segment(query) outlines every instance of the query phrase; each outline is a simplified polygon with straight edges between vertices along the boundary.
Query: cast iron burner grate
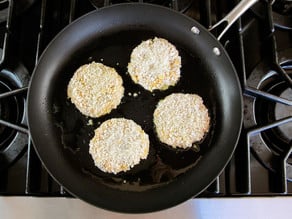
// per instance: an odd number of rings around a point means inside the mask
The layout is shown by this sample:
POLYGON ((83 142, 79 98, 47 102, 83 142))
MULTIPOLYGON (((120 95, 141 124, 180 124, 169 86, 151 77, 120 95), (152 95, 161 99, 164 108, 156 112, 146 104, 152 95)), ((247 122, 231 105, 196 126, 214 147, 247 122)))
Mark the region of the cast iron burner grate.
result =
MULTIPOLYGON (((9 1, 0 1, 0 12, 1 16, 0 20, 1 44, 2 49, 0 55, 1 59, 0 64, 1 68, 0 75, 0 172, 7 170, 8 168, 22 156, 26 148, 28 139, 28 130, 26 126, 25 99, 27 87, 29 82, 29 75, 26 68, 16 60, 12 63, 8 64, 9 60, 6 56, 8 55, 8 49, 9 33, 8 31, 11 27, 11 23, 7 20, 11 18, 13 11, 8 7, 10 6, 9 1), (6 68, 4 67, 6 60, 7 62, 6 68)), ((17 6, 16 14, 19 15, 21 10, 17 6)))
MULTIPOLYGON (((292 1, 290 0, 273 0, 272 2, 271 0, 272 6, 272 16, 275 26, 277 26, 279 28, 291 30, 292 28, 292 1)), ((258 6, 253 8, 253 9, 257 16, 261 17, 263 16, 262 12, 263 10, 260 5, 256 5, 258 6)))
MULTIPOLYGON (((287 60, 278 67, 278 71, 271 68, 268 64, 260 63, 252 72, 247 81, 246 93, 254 97, 253 99, 245 98, 246 116, 245 124, 246 128, 253 127, 248 133, 248 143, 251 147, 252 151, 257 159, 269 170, 275 173, 278 171, 279 165, 283 165, 283 169, 290 168, 287 159, 290 157, 292 129, 292 92, 290 82, 286 77, 291 77, 291 73, 292 67, 289 59, 287 60), (282 77, 282 71, 287 76, 282 77)), ((282 178, 283 181, 289 179, 284 170, 282 178)), ((282 192, 286 192, 286 188, 283 188, 282 192)), ((290 53, 290 57, 292 57, 292 53, 290 53)))
POLYGON ((194 0, 90 0, 90 1, 94 7, 98 8, 109 5, 115 4, 129 2, 127 3, 141 2, 160 5, 167 7, 172 8, 176 10, 181 12, 185 12, 191 5, 193 1, 194 0))
POLYGON ((279 14, 286 16, 292 15, 292 1, 290 0, 275 0, 273 4, 273 11, 279 14))
MULTIPOLYGON (((244 124, 238 145, 234 155, 222 173, 199 197, 226 197, 292 195, 291 109, 291 81, 292 39, 289 25, 284 26, 278 22, 275 13, 280 14, 283 24, 289 24, 291 16, 285 12, 281 14, 278 7, 276 1, 260 1, 241 17, 224 36, 221 41, 231 58, 238 73, 244 94, 244 124)), ((27 0, 17 1, 6 1, 5 9, 7 13, 4 21, 0 23, 0 45, 3 49, 0 64, 0 134, 5 133, 4 138, 0 135, 0 139, 6 139, 10 141, 18 135, 22 136, 17 154, 8 165, 0 165, 0 195, 17 195, 63 197, 71 196, 59 184, 52 179, 38 158, 31 143, 26 125, 25 110, 25 97, 29 79, 39 57, 47 45, 59 31, 77 18, 95 9, 112 4, 128 2, 132 0, 43 0, 27 0), (6 110, 12 105, 14 109, 6 110), (12 77, 14 81, 7 83, 12 77), (19 7, 24 9, 19 13, 19 7), (8 74, 10 76, 2 81, 8 74)), ((213 23, 221 19, 239 1, 211 0, 144 0, 144 2, 162 5, 184 13, 197 20, 207 28, 213 23)), ((6 145, 1 145, 0 150, 10 147, 11 143, 6 145)))
MULTIPOLYGON (((0 73, 0 135, 0 172, 8 167, 19 158, 25 148, 27 144, 27 139, 28 130, 22 126, 26 124, 25 109, 24 111, 25 106, 24 97, 19 95, 26 90, 26 88, 22 89, 23 85, 27 86, 29 81, 21 81, 17 78, 17 74, 4 69, 0 73)), ((26 74, 23 71, 22 74, 26 74)))
MULTIPOLYGON (((270 19, 266 26, 265 30, 263 50, 266 54, 262 56, 261 60, 249 74, 244 84, 244 92, 247 96, 244 98, 245 106, 245 116, 244 125, 247 131, 247 143, 253 155, 263 167, 268 170, 268 189, 272 192, 285 194, 289 192, 289 184, 290 178, 291 160, 292 136, 291 132, 292 122, 292 108, 291 89, 292 87, 291 72, 292 49, 286 49, 282 51, 277 51, 277 44, 281 44, 281 36, 276 37, 274 26, 279 26, 270 19)), ((270 5, 266 5, 269 10, 267 15, 271 18, 273 13, 270 5)), ((249 189, 251 192, 251 182, 249 182, 249 189)), ((252 171, 248 170, 249 176, 252 171)))

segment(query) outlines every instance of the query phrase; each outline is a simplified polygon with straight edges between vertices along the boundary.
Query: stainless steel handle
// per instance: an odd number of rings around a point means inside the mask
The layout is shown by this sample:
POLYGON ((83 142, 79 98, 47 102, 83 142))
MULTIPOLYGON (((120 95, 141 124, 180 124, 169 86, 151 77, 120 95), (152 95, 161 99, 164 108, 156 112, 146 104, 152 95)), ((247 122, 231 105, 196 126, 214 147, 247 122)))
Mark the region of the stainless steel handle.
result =
POLYGON ((260 0, 242 0, 237 6, 222 19, 210 28, 209 31, 213 30, 214 29, 220 25, 224 23, 226 23, 226 25, 224 29, 222 31, 217 38, 219 41, 222 37, 234 22, 241 16, 251 7, 257 2, 260 0))

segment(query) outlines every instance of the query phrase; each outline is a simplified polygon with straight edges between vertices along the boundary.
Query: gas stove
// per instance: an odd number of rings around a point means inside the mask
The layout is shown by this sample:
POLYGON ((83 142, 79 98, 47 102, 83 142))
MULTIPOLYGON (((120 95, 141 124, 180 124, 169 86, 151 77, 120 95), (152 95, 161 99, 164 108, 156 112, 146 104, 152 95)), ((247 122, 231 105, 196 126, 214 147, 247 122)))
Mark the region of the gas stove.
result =
MULTIPOLYGON (((241 135, 234 155, 224 170, 209 187, 197 197, 201 197, 286 196, 292 196, 292 56, 292 1, 276 0, 274 1, 259 1, 238 20, 220 41, 229 54, 239 76, 243 92, 244 108, 244 119, 241 135)), ((26 94, 32 72, 42 52, 57 33, 77 18, 89 12, 108 5, 126 2, 136 2, 131 0, 23 0, 0 1, 0 196, 16 196, 70 197, 69 193, 50 176, 35 153, 29 134, 26 115, 26 94)), ((223 17, 236 5, 239 1, 212 0, 139 0, 139 2, 145 2, 169 7, 198 21, 207 28, 223 17)))

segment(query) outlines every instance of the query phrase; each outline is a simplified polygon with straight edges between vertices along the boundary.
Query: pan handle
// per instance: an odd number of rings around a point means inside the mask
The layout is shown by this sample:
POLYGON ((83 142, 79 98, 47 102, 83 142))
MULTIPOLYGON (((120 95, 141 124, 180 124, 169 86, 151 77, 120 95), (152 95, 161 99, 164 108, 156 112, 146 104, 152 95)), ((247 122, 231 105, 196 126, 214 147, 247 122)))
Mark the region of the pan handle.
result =
POLYGON ((225 23, 226 26, 224 28, 217 38, 219 41, 222 37, 234 22, 241 16, 251 7, 257 2, 259 1, 257 0, 243 0, 239 2, 237 6, 222 19, 210 28, 209 27, 209 31, 210 31, 216 28, 222 24, 225 23))

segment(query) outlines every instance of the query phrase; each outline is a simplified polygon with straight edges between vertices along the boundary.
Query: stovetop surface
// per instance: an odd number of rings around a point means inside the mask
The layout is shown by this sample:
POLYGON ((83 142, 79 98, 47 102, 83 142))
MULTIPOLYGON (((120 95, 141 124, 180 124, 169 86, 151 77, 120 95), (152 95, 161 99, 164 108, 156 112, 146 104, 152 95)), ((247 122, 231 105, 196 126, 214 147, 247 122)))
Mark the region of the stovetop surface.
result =
MULTIPOLYGON (((224 36, 221 41, 228 53, 237 71, 242 86, 244 105, 244 120, 239 142, 234 155, 225 169, 207 189, 198 196, 203 197, 282 196, 292 196, 292 155, 291 151, 292 121, 292 12, 291 1, 275 1, 261 1, 255 5, 240 18, 224 36)), ((23 195, 64 197, 71 196, 47 172, 35 153, 29 134, 26 118, 26 92, 32 72, 42 52, 58 32, 75 19, 97 8, 117 3, 132 2, 128 0, 60 0, 20 0, 18 1, 0 1, 0 8, 0 137, 0 195, 23 195)), ((209 27, 224 16, 239 1, 209 0, 145 0, 144 2, 163 5, 174 9, 198 21, 206 27, 209 27)))

